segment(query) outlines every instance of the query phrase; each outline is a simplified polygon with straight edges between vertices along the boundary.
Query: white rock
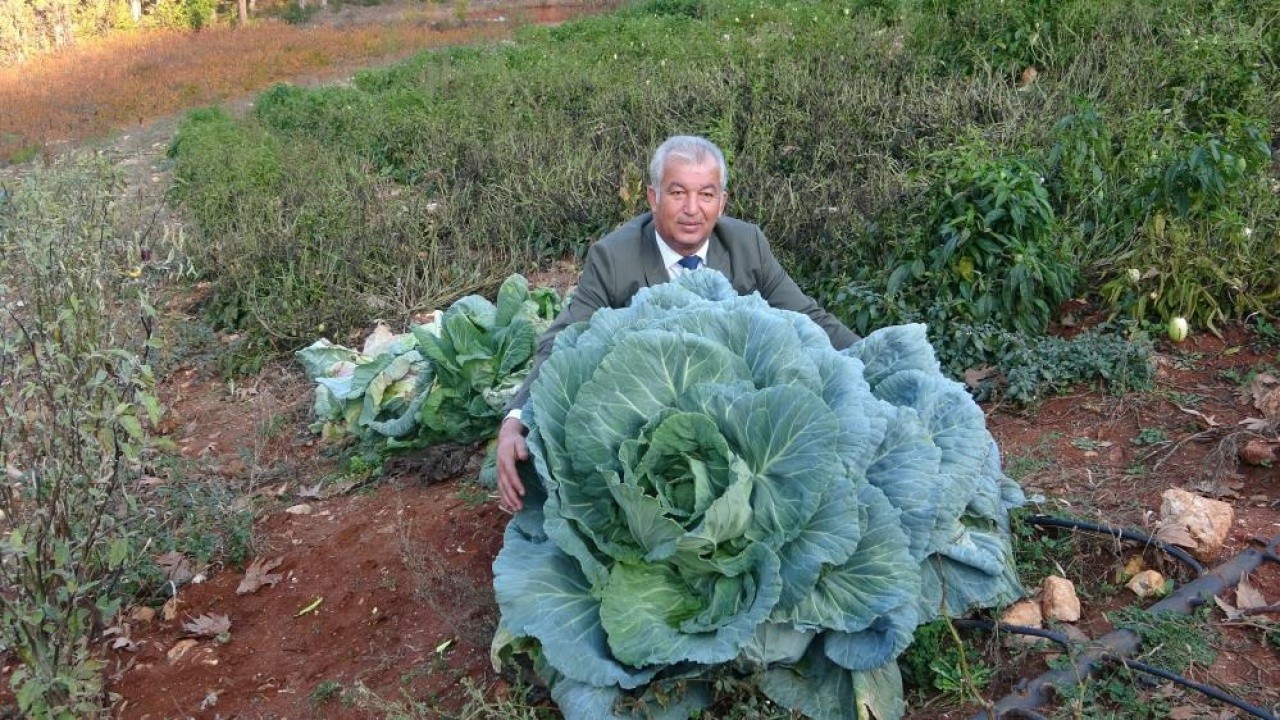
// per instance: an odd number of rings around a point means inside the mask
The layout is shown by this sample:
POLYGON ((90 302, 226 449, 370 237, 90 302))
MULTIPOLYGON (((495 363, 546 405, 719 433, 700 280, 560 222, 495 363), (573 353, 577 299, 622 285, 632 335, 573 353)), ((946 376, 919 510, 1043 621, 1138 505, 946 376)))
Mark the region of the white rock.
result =
POLYGON ((1234 510, 1230 504, 1202 497, 1177 488, 1171 488, 1162 494, 1161 518, 1157 538, 1186 547, 1197 558, 1206 562, 1216 559, 1221 551, 1234 519, 1234 510))
POLYGON ((311 505, 304 503, 295 505, 285 508, 286 513, 297 515, 307 515, 312 513, 313 509, 311 505))
POLYGON ((1044 619, 1070 623, 1079 621, 1081 614, 1081 605, 1072 581, 1058 576, 1047 576, 1042 583, 1040 600, 1042 614, 1044 619))
POLYGON ((1146 598, 1150 596, 1164 594, 1165 578, 1158 572, 1154 570, 1143 570, 1130 579, 1126 586, 1140 598, 1146 598))

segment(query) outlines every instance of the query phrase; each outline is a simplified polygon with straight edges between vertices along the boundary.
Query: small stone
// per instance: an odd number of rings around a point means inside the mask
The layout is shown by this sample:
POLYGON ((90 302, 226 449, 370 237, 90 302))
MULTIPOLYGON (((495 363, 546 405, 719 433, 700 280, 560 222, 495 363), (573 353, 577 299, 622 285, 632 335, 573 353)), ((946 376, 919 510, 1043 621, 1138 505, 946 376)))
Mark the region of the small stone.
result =
POLYGON ((1140 598, 1146 598, 1151 596, 1164 594, 1165 586, 1165 577, 1155 570, 1145 570, 1132 577, 1126 586, 1140 598))
POLYGON ((1254 438, 1246 442, 1238 451, 1241 461, 1251 466, 1267 466, 1280 461, 1280 443, 1274 443, 1262 439, 1254 438))
MULTIPOLYGON (((1040 603, 1034 600, 1022 600, 1008 607, 999 619, 1002 624, 1034 628, 1039 629, 1043 627, 1043 620, 1040 603)), ((1037 637, 1008 633, 1003 640, 1007 647, 1017 647, 1031 645, 1038 641, 1037 637)))
POLYGON ((285 509, 285 512, 296 515, 308 515, 312 513, 313 509, 311 505, 306 503, 294 505, 285 509))
POLYGON ((1072 581, 1058 576, 1047 576, 1041 584, 1041 610, 1044 619, 1070 623, 1079 621, 1081 614, 1081 606, 1072 581))
POLYGON ((1227 503, 1202 497, 1178 488, 1172 488, 1163 492, 1162 499, 1160 529, 1157 533, 1157 538, 1184 546, 1197 558, 1205 562, 1213 561, 1220 553, 1234 519, 1234 508, 1227 503), (1188 544, 1185 536, 1189 536, 1193 544, 1188 544))

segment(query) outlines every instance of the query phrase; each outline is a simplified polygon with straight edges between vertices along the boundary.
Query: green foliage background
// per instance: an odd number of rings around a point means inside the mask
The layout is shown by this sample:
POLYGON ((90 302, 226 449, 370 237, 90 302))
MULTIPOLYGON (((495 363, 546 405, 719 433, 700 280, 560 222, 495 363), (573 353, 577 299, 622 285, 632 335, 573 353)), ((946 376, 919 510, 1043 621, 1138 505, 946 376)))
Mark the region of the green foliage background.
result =
POLYGON ((1087 296, 1134 329, 1183 314, 1196 330, 1275 311, 1280 300, 1277 176, 1269 144, 1280 115, 1276 60, 1280 55, 1280 2, 1033 1, 1014 5, 996 0, 880 0, 843 3, 749 0, 714 2, 661 0, 552 28, 526 28, 514 42, 425 54, 393 67, 360 73, 351 87, 271 89, 243 122, 203 110, 188 117, 175 144, 179 198, 192 212, 206 239, 193 259, 216 289, 212 310, 224 322, 291 350, 318 332, 442 304, 548 260, 581 253, 608 229, 644 208, 644 168, 651 150, 670 133, 698 133, 718 141, 730 159, 730 214, 760 223, 799 282, 861 333, 893 322, 924 321, 950 370, 1002 362, 1000 332, 1039 337, 1067 297, 1087 296))

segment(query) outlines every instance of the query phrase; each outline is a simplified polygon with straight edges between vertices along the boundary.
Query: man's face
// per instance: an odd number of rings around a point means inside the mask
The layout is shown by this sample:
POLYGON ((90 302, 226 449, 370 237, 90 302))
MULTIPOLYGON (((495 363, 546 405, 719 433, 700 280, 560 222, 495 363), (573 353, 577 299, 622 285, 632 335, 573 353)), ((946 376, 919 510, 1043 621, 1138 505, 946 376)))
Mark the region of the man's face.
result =
POLYGON ((657 232, 672 249, 683 254, 690 254, 697 250, 710 235, 725 206, 728 194, 722 190, 718 164, 711 158, 702 163, 692 163, 679 158, 669 158, 665 163, 661 189, 650 184, 648 191, 648 200, 654 215, 657 232))

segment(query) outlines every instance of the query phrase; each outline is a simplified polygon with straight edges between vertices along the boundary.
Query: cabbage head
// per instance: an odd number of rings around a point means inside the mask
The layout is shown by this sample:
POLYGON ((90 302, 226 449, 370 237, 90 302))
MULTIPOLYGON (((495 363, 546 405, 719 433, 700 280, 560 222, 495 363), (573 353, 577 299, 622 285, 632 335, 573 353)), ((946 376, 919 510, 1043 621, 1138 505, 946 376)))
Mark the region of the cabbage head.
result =
POLYGON ((717 676, 752 682, 777 704, 819 719, 892 718, 903 714, 902 686, 895 661, 920 623, 1012 601, 1022 594, 1012 564, 1007 510, 1023 501, 1019 488, 1004 476, 982 413, 961 385, 943 377, 922 324, 883 328, 840 353, 807 316, 772 308, 758 295, 738 296, 721 273, 703 269, 640 292, 625 310, 604 309, 560 334, 533 387, 525 415, 536 478, 528 477, 526 507, 511 520, 493 570, 501 618, 493 647, 495 663, 526 653, 568 720, 611 718, 687 718, 711 704, 717 676))

